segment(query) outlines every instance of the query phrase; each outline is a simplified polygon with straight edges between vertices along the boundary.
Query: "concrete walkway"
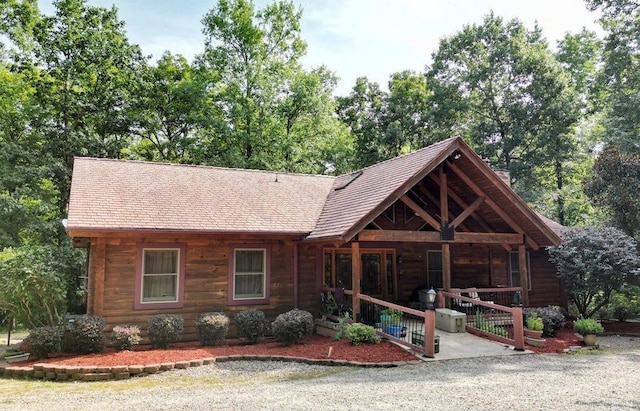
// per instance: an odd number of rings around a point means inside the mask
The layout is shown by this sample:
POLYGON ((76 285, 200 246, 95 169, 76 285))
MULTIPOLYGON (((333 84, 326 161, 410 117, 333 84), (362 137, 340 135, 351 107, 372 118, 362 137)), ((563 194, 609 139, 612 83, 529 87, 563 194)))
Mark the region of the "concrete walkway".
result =
POLYGON ((516 355, 531 354, 531 351, 517 351, 511 346, 476 336, 469 333, 451 333, 438 329, 435 334, 440 336, 440 344, 439 353, 435 354, 435 358, 419 357, 425 361, 434 361, 465 358, 495 356, 516 355))

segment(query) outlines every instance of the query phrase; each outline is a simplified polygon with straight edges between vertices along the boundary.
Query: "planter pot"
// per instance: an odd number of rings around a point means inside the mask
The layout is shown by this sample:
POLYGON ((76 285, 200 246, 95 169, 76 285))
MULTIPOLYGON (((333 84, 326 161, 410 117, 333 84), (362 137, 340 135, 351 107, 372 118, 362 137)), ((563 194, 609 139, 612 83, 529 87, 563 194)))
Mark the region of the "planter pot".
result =
POLYGON ((21 362, 28 360, 30 353, 23 353, 19 354, 5 357, 5 359, 8 363, 12 363, 21 362))
POLYGON ((529 328, 524 328, 524 333, 525 337, 535 338, 536 339, 540 339, 542 335, 543 331, 541 329, 540 331, 528 329, 529 328))
POLYGON ((541 338, 536 338, 525 336, 525 340, 526 344, 537 347, 543 347, 545 344, 546 340, 541 338))
POLYGON ((387 328, 387 333, 397 338, 401 338, 402 330, 402 325, 388 325, 387 328))
POLYGON ((596 346, 597 344, 597 336, 593 334, 588 334, 583 336, 583 342, 584 342, 586 346, 596 346))

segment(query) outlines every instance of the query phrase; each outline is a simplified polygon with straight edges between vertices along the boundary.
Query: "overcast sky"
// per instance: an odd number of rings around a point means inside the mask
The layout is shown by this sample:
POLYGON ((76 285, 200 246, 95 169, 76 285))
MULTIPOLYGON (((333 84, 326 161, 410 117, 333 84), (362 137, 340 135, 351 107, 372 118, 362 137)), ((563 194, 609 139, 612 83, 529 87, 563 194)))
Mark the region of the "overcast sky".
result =
MULTIPOLYGON (((303 8, 302 36, 309 46, 303 62, 309 68, 325 64, 341 78, 336 94, 347 95, 358 77, 365 76, 385 87, 391 73, 408 69, 422 72, 431 59, 440 39, 460 31, 464 24, 481 23, 484 16, 493 10, 495 14, 506 19, 517 18, 531 29, 537 20, 551 46, 567 32, 578 32, 584 27, 597 31, 596 15, 587 10, 583 0, 320 0, 293 0, 303 8)), ((175 54, 182 54, 190 60, 204 49, 201 19, 213 6, 216 0, 89 0, 88 4, 105 7, 117 6, 121 20, 126 22, 125 28, 130 41, 140 45, 144 54, 159 58, 166 49, 175 54)), ((51 0, 39 0, 41 12, 52 15, 54 9, 51 0)), ((254 3, 261 7, 268 1, 258 0, 254 3)))

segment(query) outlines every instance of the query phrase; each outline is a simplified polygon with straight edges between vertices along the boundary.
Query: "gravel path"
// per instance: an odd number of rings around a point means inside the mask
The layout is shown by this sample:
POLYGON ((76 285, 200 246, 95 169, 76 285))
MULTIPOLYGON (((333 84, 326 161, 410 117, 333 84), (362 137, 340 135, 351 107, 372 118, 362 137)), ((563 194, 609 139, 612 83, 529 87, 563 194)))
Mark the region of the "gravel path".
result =
POLYGON ((571 355, 527 355, 440 361, 389 369, 311 366, 293 363, 271 362, 230 362, 165 373, 143 378, 99 383, 61 383, 29 381, 0 380, 0 410, 46 409, 50 411, 59 410, 121 409, 165 410, 313 410, 318 409, 341 410, 408 410, 431 409, 456 410, 463 409, 486 410, 633 410, 640 409, 640 339, 625 337, 599 337, 603 349, 571 355))

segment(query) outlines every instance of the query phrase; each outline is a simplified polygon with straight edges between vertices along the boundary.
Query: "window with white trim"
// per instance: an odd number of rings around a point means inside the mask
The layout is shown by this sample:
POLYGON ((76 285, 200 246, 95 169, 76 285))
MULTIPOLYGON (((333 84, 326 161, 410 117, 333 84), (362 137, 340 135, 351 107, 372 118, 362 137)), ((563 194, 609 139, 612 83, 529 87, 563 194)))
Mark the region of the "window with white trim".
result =
POLYGON ((143 309, 183 308, 183 304, 185 273, 186 244, 176 243, 139 243, 137 247, 137 261, 134 308, 143 309))
POLYGON ((233 275, 233 300, 262 300, 267 298, 266 292, 267 284, 267 249, 243 248, 234 248, 233 275))
MULTIPOLYGON (((521 287, 520 276, 520 267, 519 252, 515 251, 510 251, 510 283, 512 287, 521 287)), ((530 257, 529 252, 526 252, 526 256, 528 288, 529 292, 531 289, 531 280, 530 257)))

